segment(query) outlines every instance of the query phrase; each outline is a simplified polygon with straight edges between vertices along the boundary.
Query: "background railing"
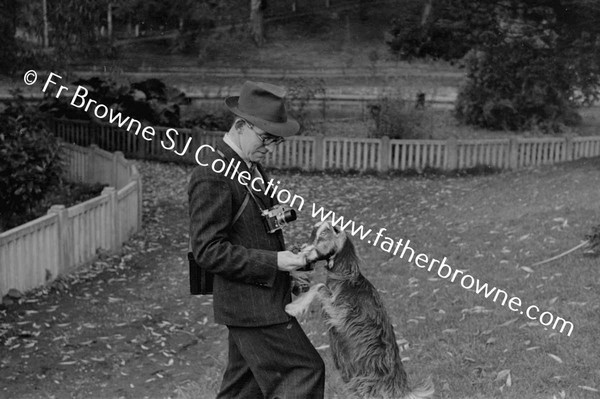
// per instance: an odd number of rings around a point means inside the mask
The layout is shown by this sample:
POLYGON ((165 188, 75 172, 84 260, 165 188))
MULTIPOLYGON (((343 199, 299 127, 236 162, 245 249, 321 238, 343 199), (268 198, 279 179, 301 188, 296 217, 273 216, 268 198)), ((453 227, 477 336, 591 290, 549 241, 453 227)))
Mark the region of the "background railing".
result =
POLYGON ((142 182, 136 167, 119 152, 112 154, 96 147, 84 148, 69 144, 63 144, 64 157, 68 164, 65 177, 69 180, 79 182, 109 184, 99 196, 69 208, 59 205, 53 205, 46 215, 0 234, 0 298, 12 288, 25 291, 47 283, 61 274, 95 258, 98 249, 114 251, 135 232, 141 228, 142 206, 142 182))
MULTIPOLYGON (((307 170, 328 170, 332 169, 422 171, 427 168, 449 171, 485 166, 501 169, 515 169, 574 160, 587 157, 600 156, 600 136, 558 138, 554 137, 533 138, 479 139, 418 140, 404 140, 390 139, 385 136, 379 139, 363 138, 321 137, 298 136, 290 137, 267 157, 265 165, 279 168, 299 168, 307 170)), ((224 133, 216 132, 192 131, 191 129, 177 128, 178 136, 171 130, 170 135, 175 143, 168 139, 166 134, 167 128, 155 126, 156 134, 150 141, 110 125, 101 125, 86 121, 60 120, 53 121, 55 133, 66 141, 82 145, 97 144, 108 151, 122 151, 127 156, 148 159, 194 162, 194 154, 201 144, 214 145, 224 133), (184 154, 189 139, 190 144, 184 154)))

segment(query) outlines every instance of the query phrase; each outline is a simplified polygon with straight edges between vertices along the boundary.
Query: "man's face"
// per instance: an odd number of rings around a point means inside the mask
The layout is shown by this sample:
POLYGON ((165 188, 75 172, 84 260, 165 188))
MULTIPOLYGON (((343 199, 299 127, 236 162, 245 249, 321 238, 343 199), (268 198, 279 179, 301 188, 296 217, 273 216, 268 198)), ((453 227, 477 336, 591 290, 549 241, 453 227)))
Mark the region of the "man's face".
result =
POLYGON ((273 141, 278 139, 279 137, 268 134, 259 128, 247 122, 246 122, 240 130, 239 143, 240 148, 244 153, 249 161, 254 162, 262 163, 265 159, 268 152, 272 152, 277 143, 273 141))

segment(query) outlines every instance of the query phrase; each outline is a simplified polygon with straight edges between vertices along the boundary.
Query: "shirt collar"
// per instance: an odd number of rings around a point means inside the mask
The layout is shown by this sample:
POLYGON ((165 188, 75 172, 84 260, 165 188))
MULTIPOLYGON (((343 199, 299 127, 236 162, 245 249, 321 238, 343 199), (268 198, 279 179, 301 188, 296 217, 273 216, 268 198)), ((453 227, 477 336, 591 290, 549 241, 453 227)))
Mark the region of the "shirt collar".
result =
POLYGON ((253 163, 246 158, 242 151, 233 141, 227 133, 223 137, 223 141, 233 150, 234 150, 237 155, 246 163, 249 169, 252 169, 253 163))

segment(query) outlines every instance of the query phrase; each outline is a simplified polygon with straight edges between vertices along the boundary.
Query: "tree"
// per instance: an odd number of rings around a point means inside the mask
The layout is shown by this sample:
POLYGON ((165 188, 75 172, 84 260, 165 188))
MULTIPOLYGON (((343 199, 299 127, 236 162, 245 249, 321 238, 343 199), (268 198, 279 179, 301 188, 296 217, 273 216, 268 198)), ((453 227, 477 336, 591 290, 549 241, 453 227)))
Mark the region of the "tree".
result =
POLYGON ((251 0, 250 16, 251 34, 253 39, 259 47, 263 45, 265 41, 264 28, 264 11, 266 7, 266 0, 251 0))
POLYGON ((582 18, 581 10, 567 9, 557 1, 538 0, 525 3, 516 1, 500 3, 494 10, 497 24, 484 35, 467 60, 468 81, 460 91, 456 106, 457 118, 464 122, 488 128, 517 130, 537 127, 547 132, 558 132, 565 125, 575 125, 581 120, 576 110, 578 105, 589 103, 598 99, 600 50, 597 39, 598 32, 588 31, 598 29, 590 25, 582 29, 586 24, 578 24, 582 18))
POLYGON ((110 44, 107 39, 101 37, 100 28, 105 22, 109 0, 48 0, 48 17, 50 25, 53 29, 52 36, 53 46, 57 53, 70 58, 74 56, 94 54, 95 56, 102 55, 108 55, 111 51, 110 44))
POLYGON ((600 17, 600 7, 589 1, 578 0, 480 0, 475 2, 463 0, 439 0, 435 3, 430 25, 425 29, 395 27, 388 41, 392 50, 405 56, 431 56, 454 60, 464 57, 468 75, 467 83, 460 91, 456 106, 457 117, 464 122, 488 128, 516 130, 536 126, 548 131, 557 131, 564 125, 574 125, 579 119, 576 110, 577 105, 589 103, 597 99, 600 82, 600 26, 596 22, 600 17))

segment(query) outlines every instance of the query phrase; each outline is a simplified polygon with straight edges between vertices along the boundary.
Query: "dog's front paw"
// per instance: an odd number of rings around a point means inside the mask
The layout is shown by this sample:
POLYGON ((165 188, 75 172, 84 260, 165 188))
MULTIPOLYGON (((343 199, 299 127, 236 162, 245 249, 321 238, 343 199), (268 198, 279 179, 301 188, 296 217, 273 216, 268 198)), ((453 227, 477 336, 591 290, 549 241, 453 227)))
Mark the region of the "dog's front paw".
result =
POLYGON ((289 315, 293 317, 298 318, 305 314, 306 312, 306 307, 299 304, 293 302, 285 306, 285 312, 289 315))

